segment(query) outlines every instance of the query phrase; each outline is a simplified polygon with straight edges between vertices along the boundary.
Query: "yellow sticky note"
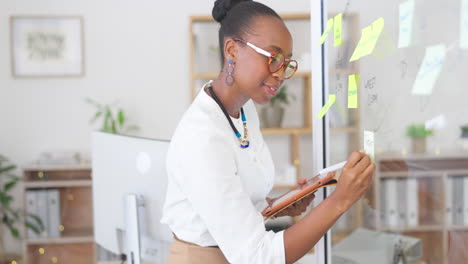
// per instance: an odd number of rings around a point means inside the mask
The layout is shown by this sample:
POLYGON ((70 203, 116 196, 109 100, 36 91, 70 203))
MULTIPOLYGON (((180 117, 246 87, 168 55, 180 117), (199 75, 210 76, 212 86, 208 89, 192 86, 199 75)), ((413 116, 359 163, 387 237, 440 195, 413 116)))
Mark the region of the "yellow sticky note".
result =
POLYGON ((327 22, 327 26, 321 37, 320 42, 319 40, 319 45, 322 45, 325 41, 325 40, 327 37, 330 30, 332 29, 333 25, 333 18, 330 18, 327 22))
POLYGON ((384 19, 381 17, 375 21, 369 26, 363 29, 362 28, 361 38, 350 60, 350 61, 354 61, 359 59, 364 56, 368 55, 372 53, 381 34, 383 30, 384 26, 384 19))
POLYGON ((361 75, 349 75, 348 78, 348 108, 358 108, 358 89, 357 89, 360 76, 361 75))
POLYGON ((342 19, 343 15, 344 14, 340 13, 334 17, 334 46, 340 46, 342 43, 343 45, 342 34, 342 19))
POLYGON ((328 111, 331 106, 335 103, 336 99, 336 95, 334 94, 329 94, 329 97, 327 103, 324 105, 319 113, 318 115, 317 113, 317 118, 323 118, 324 116, 328 111))

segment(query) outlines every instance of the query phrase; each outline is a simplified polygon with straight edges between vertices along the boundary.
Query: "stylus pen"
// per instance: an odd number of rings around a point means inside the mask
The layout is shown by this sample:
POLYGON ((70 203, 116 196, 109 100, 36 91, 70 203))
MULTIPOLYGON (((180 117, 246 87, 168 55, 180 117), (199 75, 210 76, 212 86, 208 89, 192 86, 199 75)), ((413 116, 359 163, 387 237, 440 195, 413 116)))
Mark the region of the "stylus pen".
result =
POLYGON ((344 161, 339 163, 328 167, 323 169, 319 172, 320 176, 319 178, 323 178, 324 177, 329 173, 340 169, 343 168, 347 161, 344 161))
POLYGON ((315 176, 309 179, 308 182, 313 180, 320 179, 324 178, 328 173, 338 170, 342 168, 343 168, 347 161, 344 161, 339 163, 328 167, 323 169, 315 176))

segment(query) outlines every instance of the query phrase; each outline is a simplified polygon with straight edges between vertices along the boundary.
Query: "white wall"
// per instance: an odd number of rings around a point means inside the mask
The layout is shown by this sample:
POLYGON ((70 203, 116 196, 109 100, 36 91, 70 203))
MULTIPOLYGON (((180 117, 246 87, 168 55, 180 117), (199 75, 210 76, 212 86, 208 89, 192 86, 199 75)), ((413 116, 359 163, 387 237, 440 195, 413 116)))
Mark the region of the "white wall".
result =
MULTIPOLYGON (((181 116, 189 104, 189 75, 188 16, 198 14, 210 14, 214 0, 193 1, 103 0, 98 1, 46 0, 40 1, 26 0, 0 1, 0 153, 9 157, 17 164, 21 166, 37 158, 40 152, 51 150, 78 150, 89 153, 90 143, 90 132, 98 126, 89 126, 88 121, 95 110, 84 102, 84 97, 91 97, 101 102, 110 102, 117 99, 129 115, 129 119, 142 128, 138 135, 155 138, 170 138, 181 116), (30 15, 79 15, 84 17, 85 39, 86 76, 82 78, 60 79, 13 79, 11 75, 10 60, 9 17, 13 15, 30 15), (172 70, 163 69, 163 62, 172 62, 172 70)), ((280 13, 307 12, 310 5, 308 0, 285 1, 281 0, 260 1, 267 4, 280 13)), ((6 250, 12 252, 20 252, 20 243, 6 235, 6 250)), ((22 202, 16 189, 15 201, 19 206, 22 202)))

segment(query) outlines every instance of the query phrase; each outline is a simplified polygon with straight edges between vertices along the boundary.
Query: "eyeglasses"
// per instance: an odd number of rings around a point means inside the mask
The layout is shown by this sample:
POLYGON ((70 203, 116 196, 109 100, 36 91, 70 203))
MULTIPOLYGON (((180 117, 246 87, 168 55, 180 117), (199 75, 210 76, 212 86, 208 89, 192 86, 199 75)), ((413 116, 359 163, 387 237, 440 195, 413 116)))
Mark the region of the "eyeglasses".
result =
POLYGON ((296 71, 298 67, 298 63, 294 60, 286 59, 284 55, 280 53, 276 54, 273 54, 250 43, 244 40, 237 38, 233 38, 233 40, 242 42, 247 45, 253 49, 257 52, 269 58, 268 64, 270 73, 275 73, 284 68, 284 79, 288 79, 292 77, 296 71))

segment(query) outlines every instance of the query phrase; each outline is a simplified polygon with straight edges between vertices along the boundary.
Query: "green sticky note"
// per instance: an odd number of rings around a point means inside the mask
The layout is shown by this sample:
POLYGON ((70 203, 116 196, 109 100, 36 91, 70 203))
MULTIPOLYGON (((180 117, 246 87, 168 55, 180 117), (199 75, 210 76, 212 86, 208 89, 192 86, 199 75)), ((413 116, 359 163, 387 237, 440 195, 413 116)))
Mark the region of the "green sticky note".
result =
POLYGON ((460 48, 464 49, 468 49, 468 0, 460 0, 462 1, 461 6, 461 11, 460 30, 460 48))
POLYGON ((360 76, 361 75, 354 74, 356 75, 349 75, 348 78, 348 108, 358 108, 358 84, 360 76))
POLYGON ((375 159, 375 147, 374 136, 374 132, 365 130, 364 133, 364 140, 363 138, 364 146, 364 150, 369 156, 371 159, 373 163, 375 159))
POLYGON ((336 95, 334 94, 329 94, 329 97, 327 103, 324 105, 319 113, 318 115, 317 113, 317 118, 323 118, 324 116, 328 111, 331 106, 335 103, 336 99, 336 95))
POLYGON ((364 56, 368 55, 372 53, 381 34, 383 30, 384 26, 384 19, 381 17, 375 21, 369 26, 363 29, 362 28, 361 38, 355 50, 354 51, 350 61, 354 61, 359 59, 364 56))
POLYGON ((443 43, 439 45, 431 46, 427 48, 424 59, 421 65, 414 84, 413 87, 412 94, 419 95, 429 95, 432 93, 433 87, 439 75, 445 60, 446 51, 446 47, 443 43))
POLYGON ((412 28, 414 9, 414 0, 409 0, 405 2, 404 2, 399 5, 399 39, 398 48, 408 47, 410 45, 412 33, 412 28))
POLYGON ((319 45, 322 45, 325 41, 325 40, 327 37, 330 30, 332 29, 333 25, 333 18, 330 18, 327 22, 327 26, 321 37, 320 42, 319 40, 319 45))
POLYGON ((343 44, 342 35, 342 19, 343 15, 344 14, 340 13, 334 17, 334 46, 339 46, 343 44))

